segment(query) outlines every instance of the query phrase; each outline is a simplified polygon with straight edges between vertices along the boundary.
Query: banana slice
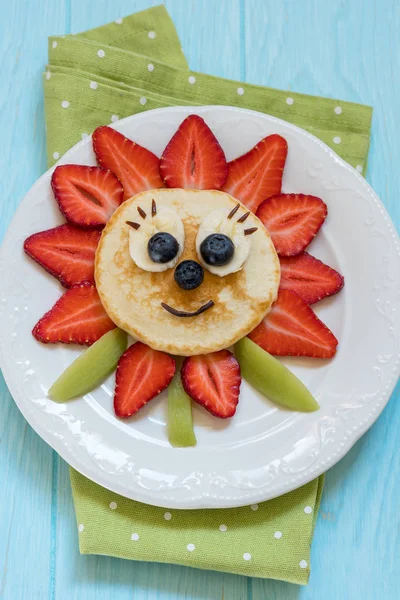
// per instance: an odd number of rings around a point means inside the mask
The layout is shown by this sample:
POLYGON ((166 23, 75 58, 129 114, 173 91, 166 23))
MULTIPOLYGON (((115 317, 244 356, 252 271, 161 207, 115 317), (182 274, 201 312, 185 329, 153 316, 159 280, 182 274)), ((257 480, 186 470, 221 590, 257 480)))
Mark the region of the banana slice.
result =
POLYGON ((160 272, 168 270, 176 265, 184 249, 184 238, 185 240, 184 227, 181 218, 174 209, 160 206, 154 216, 149 215, 144 219, 142 218, 138 220, 138 229, 131 228, 129 235, 129 251, 132 259, 138 267, 146 271, 153 272, 160 272), (153 235, 160 232, 165 232, 174 236, 178 243, 179 249, 175 258, 165 263, 159 263, 153 262, 148 253, 148 242, 153 235))
POLYGON ((251 235, 245 235, 246 223, 241 223, 235 219, 228 219, 229 209, 221 208, 210 212, 200 225, 196 239, 196 248, 199 260, 203 267, 212 273, 222 277, 240 270, 248 257, 250 252, 252 242, 251 235), (228 264, 220 266, 209 265, 203 260, 200 250, 201 243, 210 235, 215 233, 220 233, 225 235, 230 238, 234 245, 235 249, 232 259, 228 264))

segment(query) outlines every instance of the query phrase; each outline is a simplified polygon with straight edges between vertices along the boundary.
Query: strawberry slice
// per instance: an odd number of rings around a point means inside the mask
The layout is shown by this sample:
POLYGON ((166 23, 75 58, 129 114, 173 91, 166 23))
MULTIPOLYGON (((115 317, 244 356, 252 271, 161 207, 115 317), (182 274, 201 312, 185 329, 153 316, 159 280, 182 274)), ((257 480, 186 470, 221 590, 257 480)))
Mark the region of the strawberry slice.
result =
POLYGON ((228 170, 225 155, 218 141, 211 130, 202 118, 196 115, 190 115, 183 121, 163 152, 160 163, 160 173, 166 185, 171 188, 206 189, 220 189, 226 181, 228 170))
POLYGON ((338 293, 342 288, 344 284, 344 278, 335 270, 309 254, 305 252, 297 256, 280 258, 281 274, 280 289, 288 289, 295 292, 308 304, 312 304, 324 298, 338 293))
POLYGON ((287 155, 288 147, 286 140, 275 133, 263 139, 253 148, 245 154, 232 161, 228 165, 228 178, 222 189, 236 198, 248 207, 251 211, 255 212, 262 201, 281 192, 282 178, 287 155))
POLYGON ((77 165, 63 165, 56 168, 52 176, 51 183, 54 194, 60 209, 67 220, 83 228, 98 228, 104 226, 114 211, 122 203, 123 193, 122 186, 113 173, 102 168, 77 165))
POLYGON ((24 247, 25 252, 52 275, 58 279, 66 288, 85 282, 94 283, 94 266, 95 252, 102 232, 95 230, 91 231, 80 229, 68 223, 55 228, 34 234, 25 240, 24 247))
POLYGON ((92 135, 93 147, 99 165, 104 168, 109 169, 113 172, 122 184, 124 191, 123 200, 126 200, 144 190, 160 188, 164 186, 159 173, 160 161, 158 157, 145 148, 134 142, 110 127, 106 126, 101 126, 96 129, 92 135))
POLYGON ((192 356, 185 359, 182 368, 181 374, 183 386, 187 394, 191 396, 194 400, 208 410, 213 415, 220 418, 229 418, 235 414, 239 398, 241 379, 240 366, 233 354, 227 350, 223 350, 205 355, 192 356))
POLYGON ((128 348, 119 360, 116 372, 116 381, 114 397, 114 409, 117 416, 123 418, 127 418, 131 416, 168 386, 175 374, 175 360, 166 353, 152 349, 148 346, 140 342, 136 342, 128 348))
POLYGON ((327 215, 327 205, 319 198, 314 196, 301 194, 280 194, 263 201, 257 211, 257 215, 269 231, 277 252, 281 256, 291 256, 299 254, 310 244, 324 222, 327 215))
POLYGON ((279 292, 277 300, 273 305, 271 311, 264 319, 247 337, 271 354, 278 356, 307 356, 317 358, 330 358, 335 355, 338 342, 332 332, 328 329, 299 295, 292 291, 283 289, 279 292))
POLYGON ((73 343, 90 346, 107 332, 116 327, 103 308, 95 287, 88 283, 83 283, 67 290, 55 304, 38 322, 33 329, 33 336, 39 341, 45 343, 73 343))

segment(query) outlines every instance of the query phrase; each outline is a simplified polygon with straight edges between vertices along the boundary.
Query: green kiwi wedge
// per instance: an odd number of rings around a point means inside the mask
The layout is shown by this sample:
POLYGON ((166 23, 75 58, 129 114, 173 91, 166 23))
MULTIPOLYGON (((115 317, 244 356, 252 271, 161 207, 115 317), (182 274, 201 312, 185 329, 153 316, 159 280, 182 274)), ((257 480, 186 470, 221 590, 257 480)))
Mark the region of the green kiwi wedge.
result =
POLYGON ((127 334, 120 329, 115 328, 104 335, 75 360, 61 375, 51 387, 48 393, 49 397, 58 402, 63 402, 83 395, 93 390, 101 383, 115 370, 120 357, 126 349, 127 345, 127 334))
POLYGON ((320 406, 306 387, 291 371, 278 360, 248 338, 244 338, 235 344, 235 355, 240 365, 242 375, 250 384, 267 398, 277 404, 295 411, 310 412, 318 410, 320 406))
POLYGON ((177 369, 176 373, 168 389, 168 436, 170 444, 175 447, 186 447, 195 446, 197 442, 193 428, 192 407, 192 401, 190 397, 184 390, 181 379, 180 369, 177 369))

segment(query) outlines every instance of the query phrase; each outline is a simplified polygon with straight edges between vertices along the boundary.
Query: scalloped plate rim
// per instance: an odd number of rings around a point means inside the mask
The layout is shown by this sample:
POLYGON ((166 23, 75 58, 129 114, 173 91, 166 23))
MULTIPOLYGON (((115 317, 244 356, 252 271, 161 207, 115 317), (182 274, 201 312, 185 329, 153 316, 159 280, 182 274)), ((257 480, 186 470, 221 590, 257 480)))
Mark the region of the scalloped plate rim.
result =
MULTIPOLYGON (((19 394, 14 383, 14 378, 7 360, 5 347, 0 339, 0 352, 1 366, 5 380, 20 411, 38 434, 68 463, 79 472, 109 490, 141 502, 163 507, 184 509, 203 508, 225 508, 241 506, 263 501, 273 498, 297 488, 307 483, 324 472, 343 458, 360 437, 368 430, 381 413, 392 393, 400 372, 400 365, 397 361, 391 380, 376 404, 375 409, 365 421, 347 438, 338 451, 326 460, 321 462, 309 473, 296 482, 285 480, 272 491, 267 488, 260 491, 256 489, 251 495, 220 498, 220 494, 191 493, 186 496, 175 499, 150 490, 144 491, 137 488, 133 490, 122 489, 109 480, 100 468, 94 473, 90 463, 86 464, 77 458, 62 441, 55 437, 45 428, 41 427, 40 420, 34 414, 34 410, 28 401, 19 394)), ((395 228, 384 206, 366 180, 354 169, 344 161, 329 147, 316 137, 302 129, 283 120, 255 111, 233 107, 217 105, 197 107, 178 106, 156 109, 128 117, 110 125, 118 130, 123 129, 126 122, 135 119, 144 119, 144 115, 152 117, 157 114, 166 115, 170 113, 186 114, 190 112, 205 113, 216 110, 239 113, 244 116, 253 115, 267 119, 272 122, 284 124, 292 130, 313 141, 343 168, 350 172, 371 196, 383 215, 391 233, 398 245, 400 241, 395 228)), ((52 172, 58 164, 62 163, 81 146, 89 143, 90 137, 79 142, 62 156, 59 161, 35 182, 18 207, 4 237, 0 251, 0 273, 7 245, 13 236, 15 225, 24 209, 24 205, 29 202, 31 197, 52 172)))

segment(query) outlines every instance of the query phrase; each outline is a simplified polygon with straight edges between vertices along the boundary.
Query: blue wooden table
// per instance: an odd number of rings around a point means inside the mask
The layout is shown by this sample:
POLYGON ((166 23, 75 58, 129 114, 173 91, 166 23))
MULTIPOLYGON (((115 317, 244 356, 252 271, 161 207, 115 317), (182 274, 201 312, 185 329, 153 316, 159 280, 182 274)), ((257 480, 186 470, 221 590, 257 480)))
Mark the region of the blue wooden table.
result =
MULTIPOLYGON (((336 467, 328 473, 312 551, 312 572, 309 586, 301 589, 293 585, 164 565, 136 563, 105 557, 80 557, 66 464, 27 425, 10 397, 4 381, 0 379, 1 412, 0 425, 0 598, 6 600, 58 599, 63 600, 167 600, 178 599, 203 600, 310 600, 397 600, 400 596, 400 386, 379 420, 336 467)), ((394 222, 400 227, 398 164, 400 156, 400 0, 168 0, 164 1, 174 21, 191 68, 217 75, 302 92, 370 104, 375 107, 368 179, 388 208, 394 222)), ((2 237, 20 200, 46 167, 41 76, 47 57, 47 35, 83 31, 160 2, 147 0, 2 0, 0 25, 1 65, 0 119, 0 233, 2 237)))

